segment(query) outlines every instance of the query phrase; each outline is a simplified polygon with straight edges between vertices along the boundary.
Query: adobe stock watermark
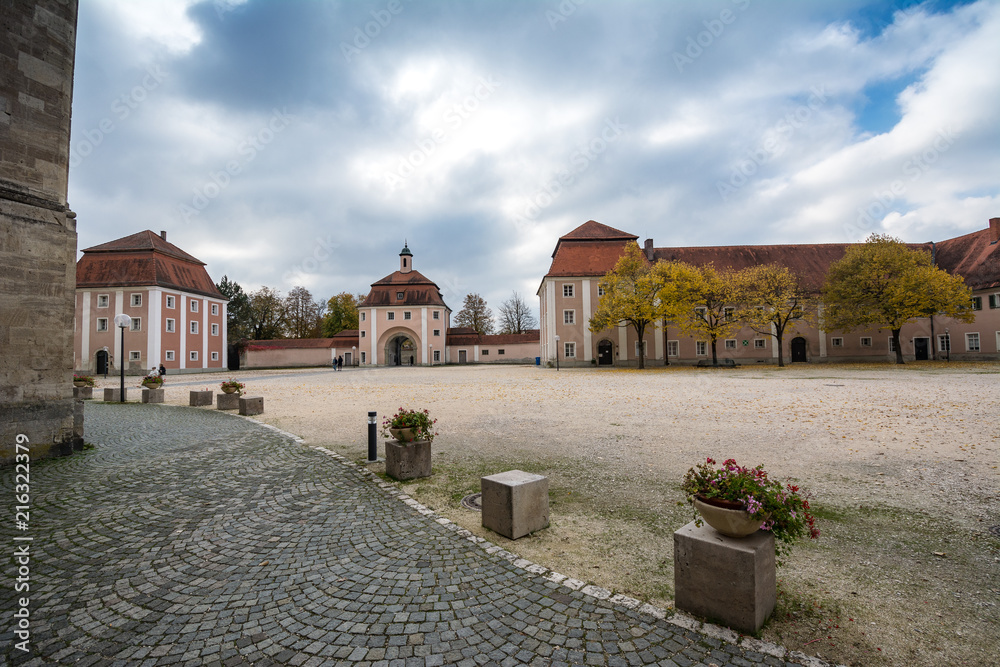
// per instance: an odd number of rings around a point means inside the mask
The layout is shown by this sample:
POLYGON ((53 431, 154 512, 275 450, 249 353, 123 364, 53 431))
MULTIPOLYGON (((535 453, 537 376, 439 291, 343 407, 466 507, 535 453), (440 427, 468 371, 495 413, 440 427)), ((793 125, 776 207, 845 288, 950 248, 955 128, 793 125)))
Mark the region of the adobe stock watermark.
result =
POLYGON ((758 146, 748 151, 745 156, 733 170, 727 182, 717 181, 716 186, 720 197, 724 203, 739 189, 746 185, 762 166, 783 150, 787 143, 797 131, 807 124, 815 112, 821 108, 827 101, 825 86, 813 86, 807 102, 801 105, 781 118, 775 125, 764 132, 762 140, 758 146))
POLYGON ((341 41, 339 47, 346 62, 350 63, 353 57, 360 55, 373 41, 381 35, 383 30, 390 25, 395 17, 402 13, 404 7, 401 0, 389 0, 384 9, 370 11, 373 20, 354 27, 351 43, 341 41))
POLYGON ((692 64, 703 55, 706 49, 710 48, 725 31, 726 27, 734 23, 741 12, 745 11, 750 5, 750 0, 732 0, 732 4, 740 11, 736 13, 730 9, 723 9, 716 18, 703 20, 702 25, 706 28, 693 36, 689 35, 683 53, 679 51, 674 51, 673 59, 679 73, 683 73, 685 67, 692 64))
POLYGON ((305 275, 316 273, 323 267, 325 263, 332 259, 336 250, 342 247, 341 243, 335 240, 332 235, 328 235, 324 238, 317 237, 314 241, 312 252, 283 274, 282 280, 286 284, 296 284, 301 282, 300 278, 305 275))
POLYGON ((553 178, 532 195, 523 212, 516 217, 517 221, 523 224, 538 217, 543 210, 548 207, 568 188, 576 183, 580 175, 587 171, 594 161, 604 154, 610 145, 616 142, 627 132, 628 126, 621 122, 618 116, 613 119, 606 119, 603 129, 585 144, 577 146, 575 151, 570 156, 569 167, 558 170, 553 178))
POLYGON ((106 117, 99 121, 96 127, 82 131, 79 138, 71 144, 69 164, 71 168, 77 166, 86 158, 94 152, 103 142, 106 136, 114 132, 120 122, 125 120, 144 102, 149 98, 150 93, 160 86, 167 75, 158 65, 152 65, 146 69, 146 73, 141 82, 126 93, 115 98, 110 105, 110 110, 114 117, 106 117))
POLYGON ((202 211, 228 187, 234 177, 242 173, 243 169, 283 131, 290 125, 294 117, 285 110, 274 109, 271 117, 264 126, 253 135, 248 135, 237 147, 238 159, 229 160, 222 169, 209 172, 207 179, 199 186, 194 187, 190 204, 181 204, 178 209, 186 224, 202 211))
MULTIPOLYGON (((892 181, 886 189, 874 191, 871 200, 868 204, 857 209, 858 215, 854 223, 845 223, 843 230, 848 239, 853 241, 868 234, 892 209, 893 205, 907 192, 907 181, 901 178, 892 181)), ((909 184, 919 180, 928 172, 941 156, 951 148, 957 139, 960 129, 952 126, 939 130, 928 148, 907 158, 900 166, 902 175, 908 178, 909 184)))
POLYGON ((460 102, 453 105, 443 114, 443 121, 448 125, 448 131, 439 127, 434 129, 428 136, 414 142, 416 148, 400 159, 396 169, 385 173, 384 178, 391 193, 400 187, 406 179, 413 175, 436 151, 439 146, 447 141, 449 133, 458 130, 503 83, 493 76, 480 77, 474 91, 460 102))
POLYGON ((550 9, 545 11, 545 16, 551 30, 555 31, 560 23, 564 22, 581 6, 585 4, 586 0, 563 0, 558 4, 556 12, 550 9))

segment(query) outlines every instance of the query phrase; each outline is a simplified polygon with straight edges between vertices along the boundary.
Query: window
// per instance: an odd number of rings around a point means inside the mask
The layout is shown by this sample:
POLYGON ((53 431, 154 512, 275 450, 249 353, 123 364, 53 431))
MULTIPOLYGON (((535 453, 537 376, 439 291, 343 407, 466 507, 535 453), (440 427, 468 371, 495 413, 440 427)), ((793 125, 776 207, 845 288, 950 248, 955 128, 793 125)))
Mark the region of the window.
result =
POLYGON ((735 307, 724 307, 724 317, 725 321, 729 322, 734 320, 735 314, 735 307))
POLYGON ((199 302, 196 300, 191 300, 190 303, 190 311, 193 312, 198 312, 199 310, 199 302))
POLYGON ((363 351, 361 353, 361 358, 360 360, 362 364, 366 363, 366 353, 367 352, 363 351))
POLYGON ((107 308, 109 305, 109 295, 105 294, 99 294, 97 297, 97 308, 107 308))
POLYGON ((564 358, 575 358, 575 342, 564 342, 564 358))
POLYGON ((130 331, 136 332, 141 331, 141 318, 137 317, 131 318, 130 331))
POLYGON ((735 350, 737 347, 737 341, 734 339, 726 339, 724 342, 724 346, 726 350, 735 350))
POLYGON ((108 318, 98 318, 96 326, 98 332, 104 332, 108 331, 108 318))
POLYGON ((360 321, 364 322, 365 320, 366 322, 366 314, 365 312, 361 312, 360 315, 360 321))
POLYGON ((894 338, 890 336, 888 339, 888 351, 890 352, 894 352, 896 351, 895 347, 895 343, 894 338))
POLYGON ((759 339, 754 339, 754 349, 766 349, 766 339, 761 339, 757 338, 759 339))
POLYGON ((403 316, 404 314, 404 320, 410 320, 411 318, 411 311, 404 311, 403 316))
POLYGON ((563 284, 563 296, 567 298, 572 298, 574 295, 574 284, 563 284))
POLYGON ((388 312, 387 314, 387 318, 389 321, 393 321, 394 319, 394 312, 388 312))
POLYGON ((707 353, 707 341, 696 341, 696 356, 705 356, 707 353))
POLYGON ((564 310, 563 312, 564 320, 564 324, 575 324, 575 310, 564 310))
POLYGON ((708 311, 706 307, 700 306, 695 308, 695 311, 699 319, 704 320, 702 321, 707 321, 707 313, 708 311))
POLYGON ((831 339, 831 343, 832 347, 843 347, 843 338, 841 337, 834 337, 832 338, 831 339))
POLYGON ((360 336, 361 338, 365 338, 366 336, 366 332, 365 330, 361 330, 360 332, 360 336))
POLYGON ((199 323, 196 321, 191 321, 190 324, 190 333, 193 334, 198 334, 199 330, 198 325, 199 323))
POLYGON ((212 352, 211 355, 211 360, 214 361, 218 361, 219 359, 219 353, 217 352, 212 352))
POLYGON ((972 299, 972 308, 974 311, 978 311, 982 310, 982 297, 978 296, 974 296, 972 299))
POLYGON ((396 295, 396 299, 398 300, 402 300, 404 297, 404 292, 397 292, 396 295))
POLYGON ((440 318, 440 311, 433 311, 432 314, 432 319, 437 320, 441 319, 440 318))
POLYGON ((165 322, 166 327, 165 328, 166 332, 175 332, 175 319, 168 318, 165 322))
POLYGON ((175 351, 171 350, 167 350, 166 352, 165 350, 165 360, 168 361, 174 361, 175 359, 175 351))
POLYGON ((860 341, 860 345, 863 347, 871 347, 872 345, 872 338, 870 337, 861 337, 860 341))
POLYGON ((166 296, 166 308, 173 309, 175 308, 175 297, 173 296, 168 296, 170 295, 166 296))
POLYGON ((440 329, 434 329, 433 331, 433 335, 436 336, 440 336, 440 329))
POLYGON ((191 351, 189 354, 189 359, 192 361, 197 361, 198 359, 198 351, 191 351))
POLYGON ((950 352, 950 334, 942 334, 938 336, 938 352, 950 352))
POLYGON ((131 294, 131 307, 141 307, 142 303, 142 294, 131 294))
POLYGON ((976 352, 980 351, 980 338, 979 333, 966 333, 966 345, 967 351, 972 352, 976 352))
POLYGON ((497 352, 498 355, 503 355, 505 354, 505 350, 503 349, 498 349, 497 352))
POLYGON ((435 350, 433 353, 433 361, 435 362, 439 362, 441 361, 440 352, 439 350, 435 350))
POLYGON ((217 324, 212 324, 211 327, 211 335, 216 336, 220 335, 219 334, 219 325, 217 324))
POLYGON ((597 292, 599 297, 603 296, 606 294, 605 290, 603 286, 599 284, 597 292))
MULTIPOLYGON (((642 345, 642 355, 647 358, 648 355, 648 341, 641 341, 642 345)), ((635 356, 639 358, 640 352, 640 342, 636 340, 635 345, 635 356)))
POLYGON ((989 309, 995 309, 1000 306, 1000 295, 996 294, 990 294, 988 298, 989 304, 989 309))
POLYGON ((490 351, 485 349, 481 351, 482 356, 488 356, 490 351))
POLYGON ((214 315, 218 315, 219 313, 219 308, 218 304, 212 304, 211 309, 211 314, 214 315))
POLYGON ((129 354, 129 360, 132 361, 137 361, 141 360, 141 352, 139 351, 130 351, 129 354))
POLYGON ((676 357, 679 356, 679 341, 675 340, 669 340, 667 344, 667 352, 668 356, 676 357))

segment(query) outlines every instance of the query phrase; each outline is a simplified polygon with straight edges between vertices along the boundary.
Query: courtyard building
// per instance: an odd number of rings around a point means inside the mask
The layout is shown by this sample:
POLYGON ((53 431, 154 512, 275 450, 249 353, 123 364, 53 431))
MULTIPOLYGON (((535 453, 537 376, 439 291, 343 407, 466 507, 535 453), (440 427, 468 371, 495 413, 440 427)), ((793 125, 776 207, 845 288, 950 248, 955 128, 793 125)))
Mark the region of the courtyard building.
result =
MULTIPOLYGON (((711 361, 710 341, 679 335, 678 329, 660 321, 648 329, 641 342, 630 325, 592 333, 588 325, 599 304, 602 277, 615 267, 627 244, 640 237, 591 220, 558 239, 549 269, 536 292, 540 302, 540 354, 543 360, 569 365, 637 365, 641 345, 648 363, 711 361)), ((1000 218, 993 218, 986 229, 943 241, 908 245, 929 252, 936 266, 963 278, 974 294, 971 306, 977 317, 971 324, 940 316, 927 317, 902 327, 900 338, 905 360, 945 359, 964 360, 1000 359, 1000 218)), ((819 244, 699 247, 655 247, 652 239, 646 239, 641 247, 648 262, 679 260, 696 265, 714 264, 715 268, 739 270, 752 266, 774 263, 788 267, 818 296, 831 264, 842 258, 850 244, 819 244)), ((872 328, 849 331, 824 331, 821 303, 816 325, 800 323, 785 334, 783 358, 795 362, 862 361, 894 361, 891 331, 872 328)), ((730 359, 739 364, 777 363, 776 339, 744 327, 730 338, 717 341, 719 360, 730 359)))

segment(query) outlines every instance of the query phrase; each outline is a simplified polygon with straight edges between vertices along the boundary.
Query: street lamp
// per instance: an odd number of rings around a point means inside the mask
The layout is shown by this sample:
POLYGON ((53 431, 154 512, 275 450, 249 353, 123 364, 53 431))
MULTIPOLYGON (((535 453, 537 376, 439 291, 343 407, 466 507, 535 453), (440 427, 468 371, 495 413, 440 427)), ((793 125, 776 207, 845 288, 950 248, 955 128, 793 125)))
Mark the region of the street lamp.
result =
POLYGON ((556 346, 556 353, 557 371, 559 371, 559 346, 560 336, 556 334, 555 338, 556 346))
POLYGON ((117 314, 114 319, 115 326, 118 326, 121 332, 120 336, 121 348, 120 373, 121 380, 120 385, 120 402, 125 403, 125 393, 124 374, 125 366, 124 362, 125 358, 124 337, 125 328, 131 326, 131 317, 126 314, 117 314))
POLYGON ((356 351, 356 346, 352 346, 352 363, 353 367, 358 365, 356 351))
POLYGON ((429 344, 429 365, 433 366, 433 344, 429 344))
POLYGON ((376 429, 376 421, 377 413, 374 411, 368 411, 368 457, 367 462, 372 463, 378 461, 377 452, 376 429))
POLYGON ((950 362, 950 351, 951 345, 950 336, 950 332, 949 328, 946 328, 946 362, 950 362))

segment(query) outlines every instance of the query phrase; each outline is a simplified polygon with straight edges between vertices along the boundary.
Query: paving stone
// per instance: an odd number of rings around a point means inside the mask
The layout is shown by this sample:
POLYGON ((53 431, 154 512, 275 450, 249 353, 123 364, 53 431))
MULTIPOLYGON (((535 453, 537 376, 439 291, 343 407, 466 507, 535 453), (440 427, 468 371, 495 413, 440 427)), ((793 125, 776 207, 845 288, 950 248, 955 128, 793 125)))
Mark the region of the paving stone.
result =
MULTIPOLYGON (((252 421, 219 412, 160 405, 87 403, 84 408, 88 440, 97 447, 73 456, 32 462, 32 652, 4 654, 17 667, 66 663, 162 667, 168 665, 291 665, 298 667, 346 662, 383 667, 400 666, 561 664, 622 665, 767 664, 780 667, 792 664, 730 644, 582 593, 570 579, 565 586, 516 566, 508 553, 486 542, 470 541, 426 510, 401 501, 399 491, 363 470, 252 421)), ((13 587, 0 588, 1 608, 14 608, 13 587)), ((0 488, 12 488, 14 470, 0 470, 0 488)), ((15 637, 9 625, 0 629, 0 640, 10 647, 15 637)), ((4 524, 0 529, 10 545, 12 529, 4 524)))

